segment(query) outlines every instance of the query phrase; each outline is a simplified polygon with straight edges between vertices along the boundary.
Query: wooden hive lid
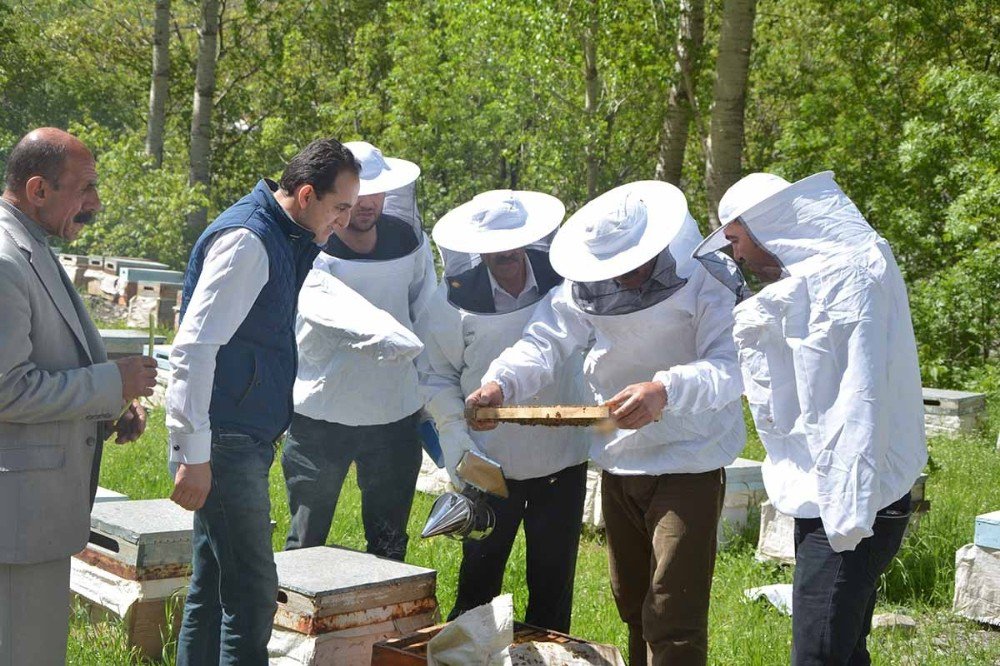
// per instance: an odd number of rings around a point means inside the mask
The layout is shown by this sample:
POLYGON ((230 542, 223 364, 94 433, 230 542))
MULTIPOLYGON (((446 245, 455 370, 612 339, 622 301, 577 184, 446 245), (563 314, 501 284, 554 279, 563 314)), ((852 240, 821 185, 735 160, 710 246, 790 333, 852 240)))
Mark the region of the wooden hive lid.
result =
POLYGON ((336 605, 338 597, 354 599, 362 597, 369 591, 381 590, 392 583, 412 590, 414 599, 426 595, 427 588, 433 594, 437 571, 330 545, 275 553, 275 558, 280 588, 322 602, 324 607, 336 605))
POLYGON ((930 388, 924 387, 922 391, 925 412, 939 414, 963 414, 980 410, 985 408, 985 394, 953 390, 930 388))
POLYGON ((133 580, 167 578, 188 575, 190 571, 193 513, 185 510, 167 499, 150 500, 130 500, 95 503, 91 515, 91 533, 88 545, 77 557, 82 560, 121 577, 133 580))
POLYGON ((177 540, 185 537, 190 540, 193 524, 193 513, 182 508, 167 498, 152 500, 133 500, 95 504, 91 514, 91 529, 100 534, 138 545, 177 540))

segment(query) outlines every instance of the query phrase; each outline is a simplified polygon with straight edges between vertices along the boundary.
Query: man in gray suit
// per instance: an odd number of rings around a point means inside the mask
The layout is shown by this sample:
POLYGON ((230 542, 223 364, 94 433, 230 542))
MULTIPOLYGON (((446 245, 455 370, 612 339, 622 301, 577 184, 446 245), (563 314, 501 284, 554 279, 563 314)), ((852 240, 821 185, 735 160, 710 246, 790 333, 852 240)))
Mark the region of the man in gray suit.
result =
POLYGON ((0 666, 64 664, 69 613, 69 557, 83 548, 89 537, 89 514, 96 488, 103 439, 115 433, 119 443, 135 440, 145 429, 146 414, 134 399, 152 394, 156 373, 154 360, 139 356, 108 362, 103 343, 81 300, 48 245, 48 235, 72 241, 100 208, 94 157, 82 142, 62 130, 43 128, 29 133, 13 148, 5 168, 5 188, 0 203, 0 666))

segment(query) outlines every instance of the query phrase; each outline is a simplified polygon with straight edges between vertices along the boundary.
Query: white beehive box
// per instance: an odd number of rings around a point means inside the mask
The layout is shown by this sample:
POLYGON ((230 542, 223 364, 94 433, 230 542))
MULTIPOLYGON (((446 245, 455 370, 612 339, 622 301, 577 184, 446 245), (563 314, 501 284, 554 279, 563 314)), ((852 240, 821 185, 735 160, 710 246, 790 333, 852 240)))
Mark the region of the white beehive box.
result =
POLYGON ((923 388, 923 395, 925 428, 928 434, 958 434, 972 431, 980 426, 985 413, 985 394, 941 389, 923 388))
MULTIPOLYGON (((99 333, 105 346, 109 359, 114 359, 126 356, 143 354, 148 347, 149 337, 148 330, 128 329, 100 329, 99 333)), ((166 339, 163 335, 154 335, 154 343, 158 345, 164 343, 166 339)), ((145 326, 149 325, 147 320, 145 326)))
POLYGON ((725 495, 722 513, 718 528, 719 545, 724 545, 732 535, 745 529, 752 515, 756 514, 761 503, 767 497, 762 478, 760 462, 742 458, 738 458, 725 468, 726 482, 725 495))
POLYGON ((1000 549, 1000 511, 988 513, 977 516, 975 520, 975 533, 974 542, 977 546, 994 549, 1000 549))
POLYGON ((275 553, 279 584, 278 606, 269 648, 271 665, 365 664, 370 663, 372 644, 386 638, 400 636, 434 624, 438 618, 435 571, 342 548, 322 546, 275 553))
MULTIPOLYGON (((148 658, 160 657, 167 619, 165 605, 173 594, 182 594, 188 583, 191 569, 193 515, 167 499, 130 501, 125 500, 95 502, 91 517, 91 537, 87 547, 72 559, 70 585, 73 592, 87 602, 92 618, 97 619, 109 613, 122 618, 128 644, 137 647, 148 658)), ((175 631, 180 618, 179 609, 173 618, 175 631)))
POLYGON ((164 263, 140 258, 122 257, 104 257, 104 270, 116 276, 117 276, 122 268, 141 268, 166 270, 170 268, 164 263))

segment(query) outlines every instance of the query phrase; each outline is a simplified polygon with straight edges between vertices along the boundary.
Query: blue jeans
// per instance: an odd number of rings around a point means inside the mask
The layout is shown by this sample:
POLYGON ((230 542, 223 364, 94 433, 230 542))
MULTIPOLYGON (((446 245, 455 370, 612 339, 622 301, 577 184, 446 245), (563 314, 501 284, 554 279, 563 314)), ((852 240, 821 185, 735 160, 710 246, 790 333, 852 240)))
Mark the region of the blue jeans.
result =
POLYGON ((910 513, 910 493, 877 513, 873 527, 873 535, 863 539, 853 551, 833 552, 820 518, 795 520, 795 547, 796 561, 793 586, 792 653, 791 663, 795 666, 868 666, 872 662, 865 642, 870 631, 880 575, 888 568, 900 547, 910 513))
POLYGON ((274 459, 274 445, 240 433, 222 432, 213 435, 211 459, 212 485, 204 506, 194 513, 192 575, 178 641, 177 665, 182 666, 232 665, 249 666, 268 664, 267 646, 277 605, 278 582, 271 544, 270 508, 268 474, 274 459))
POLYGON ((417 428, 417 413, 390 424, 363 426, 349 426, 310 418, 295 413, 285 442, 281 461, 288 494, 291 516, 290 530, 286 542, 286 550, 325 545, 343 484, 351 464, 355 464, 362 502, 362 519, 369 553, 401 561, 405 556, 408 541, 407 525, 422 457, 417 428))

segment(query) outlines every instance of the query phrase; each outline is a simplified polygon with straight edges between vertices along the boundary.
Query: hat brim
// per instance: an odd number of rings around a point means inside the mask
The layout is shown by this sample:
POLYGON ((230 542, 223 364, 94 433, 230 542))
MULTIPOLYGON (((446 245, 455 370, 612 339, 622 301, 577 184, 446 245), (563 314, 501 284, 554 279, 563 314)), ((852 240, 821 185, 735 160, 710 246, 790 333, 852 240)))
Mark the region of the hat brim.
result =
POLYGON ((764 198, 741 205, 728 212, 728 219, 723 223, 722 227, 742 217, 750 217, 786 199, 789 195, 796 196, 803 186, 807 186, 816 180, 834 177, 834 171, 827 170, 810 175, 785 185, 767 194, 764 198))
POLYGON ((688 213, 686 199, 679 189, 663 181, 639 181, 615 188, 591 201, 570 217, 554 238, 550 252, 552 267, 564 278, 578 282, 593 282, 619 277, 653 259, 672 242, 681 230, 688 213), (640 197, 647 207, 647 222, 642 235, 634 245, 616 254, 602 258, 592 253, 585 240, 586 230, 596 214, 608 209, 606 198, 622 198, 627 194, 640 197))
POLYGON ((723 224, 712 232, 699 243, 694 250, 692 254, 693 259, 713 253, 722 249, 731 244, 729 240, 725 237, 724 230, 727 224, 723 224))
POLYGON ((448 212, 432 228, 432 237, 439 246, 451 251, 476 254, 503 252, 527 246, 545 237, 557 228, 565 215, 565 208, 562 202, 553 196, 539 192, 517 191, 516 195, 527 213, 525 223, 520 227, 509 229, 483 229, 470 223, 473 214, 481 209, 480 195, 448 212))
POLYGON ((384 170, 377 176, 371 179, 361 179, 358 196, 362 196, 387 192, 401 188, 415 181, 420 176, 420 167, 414 163, 397 158, 383 157, 389 168, 384 170))

